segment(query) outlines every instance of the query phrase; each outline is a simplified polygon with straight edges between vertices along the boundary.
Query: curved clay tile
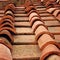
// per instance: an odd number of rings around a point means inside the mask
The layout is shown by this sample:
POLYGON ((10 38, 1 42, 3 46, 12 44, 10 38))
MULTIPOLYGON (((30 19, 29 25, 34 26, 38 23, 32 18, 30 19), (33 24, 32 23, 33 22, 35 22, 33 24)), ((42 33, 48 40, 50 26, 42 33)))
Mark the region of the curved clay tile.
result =
POLYGON ((45 5, 47 7, 53 3, 49 1, 47 1, 45 5))
POLYGON ((16 11, 11 9, 12 8, 7 8, 4 13, 8 12, 6 11, 11 11, 13 13, 16 11))
POLYGON ((13 24, 12 26, 11 24, 7 22, 5 23, 1 25, 0 24, 0 28, 9 27, 15 30, 16 30, 13 24))
POLYGON ((29 20, 30 22, 33 18, 38 17, 40 16, 37 15, 33 15, 35 16, 31 16, 29 20))
POLYGON ((38 40, 43 34, 47 34, 51 36, 51 38, 55 39, 54 35, 52 34, 48 31, 46 32, 47 31, 42 31, 44 32, 40 32, 37 36, 36 34, 36 40, 38 40))
POLYGON ((24 6, 26 7, 30 6, 33 6, 33 4, 31 0, 26 0, 24 6))
POLYGON ((5 7, 5 12, 9 10, 11 10, 14 14, 15 8, 14 4, 10 4, 5 7))
POLYGON ((33 25, 36 21, 42 21, 40 22, 45 23, 40 19, 34 19, 33 21, 32 19, 30 23, 32 27, 33 25))
POLYGON ((34 6, 30 6, 26 8, 25 11, 26 12, 30 12, 31 10, 35 10, 34 6))
POLYGON ((0 37, 6 37, 4 38, 8 39, 9 42, 12 43, 14 42, 14 39, 10 32, 6 30, 2 30, 1 32, 0 30, 0 37))
POLYGON ((32 24, 32 29, 34 33, 36 26, 40 25, 38 24, 43 24, 43 22, 39 21, 35 21, 33 25, 32 24))
POLYGON ((44 26, 48 31, 48 27, 44 24, 40 24, 35 27, 36 29, 40 26, 44 26))
POLYGON ((40 19, 42 18, 38 15, 35 15, 33 16, 29 19, 31 22, 32 18, 39 17, 40 19))
POLYGON ((60 56, 60 50, 54 45, 51 44, 46 47, 44 49, 41 54, 40 60, 44 60, 48 58, 48 56, 52 55, 56 55, 60 56))
POLYGON ((54 5, 55 8, 60 8, 60 4, 57 3, 55 4, 54 5))
POLYGON ((40 21, 45 24, 44 21, 43 21, 40 19, 34 19, 36 20, 31 20, 30 24, 31 24, 32 27, 36 21, 40 21))
POLYGON ((12 46, 8 40, 6 38, 2 37, 2 39, 0 36, 0 44, 3 44, 10 49, 11 53, 12 51, 12 46))
POLYGON ((1 20, 8 19, 9 19, 13 22, 14 22, 14 18, 12 16, 6 15, 8 16, 3 16, 1 20))
MULTIPOLYGON (((38 14, 38 11, 36 10, 32 10, 26 14, 28 15, 26 16, 30 16, 30 14, 35 12, 36 13, 38 14)), ((40 15, 39 14, 39 16, 40 16, 40 15)))
POLYGON ((4 10, 4 14, 7 13, 11 13, 14 14, 11 10, 7 10, 6 12, 4 10))
POLYGON ((37 31, 35 30, 38 29, 39 26, 43 26, 48 30, 47 26, 43 24, 40 24, 36 25, 33 31, 33 32, 37 31))
POLYGON ((50 8, 46 10, 50 13, 52 13, 52 15, 54 15, 56 19, 60 22, 60 10, 56 8, 50 8))
POLYGON ((30 14, 29 19, 30 21, 32 17, 38 16, 38 14, 34 12, 30 14))
POLYGON ((7 30, 8 31, 12 34, 16 34, 16 30, 9 27, 2 27, 4 28, 0 28, 0 31, 7 30))
POLYGON ((37 19, 41 19, 39 18, 41 17, 37 16, 30 19, 30 23, 31 21, 37 19))
POLYGON ((45 6, 48 6, 52 4, 56 3, 56 0, 50 0, 46 2, 45 6))
POLYGON ((33 17, 30 21, 31 26, 32 26, 33 22, 38 21, 40 21, 44 23, 45 22, 38 17, 33 17))
POLYGON ((9 11, 5 12, 5 15, 9 15, 13 17, 14 17, 14 13, 13 15, 12 11, 8 10, 9 11))
POLYGON ((49 58, 48 56, 46 60, 60 60, 60 56, 56 55, 50 55, 49 58))
POLYGON ((5 23, 8 22, 12 25, 14 26, 14 23, 9 19, 3 19, 5 20, 0 20, 0 25, 5 23))
POLYGON ((41 51, 45 49, 44 48, 50 44, 53 44, 54 45, 60 49, 60 47, 58 43, 56 42, 55 41, 51 36, 47 34, 43 34, 38 40, 38 44, 41 51))
POLYGON ((10 49, 3 44, 0 44, 0 60, 12 60, 12 55, 10 49))
POLYGON ((50 8, 46 10, 50 13, 52 13, 56 10, 58 9, 55 8, 50 8))
POLYGON ((39 15, 35 12, 31 12, 30 14, 30 18, 31 17, 35 15, 39 15))
POLYGON ((35 31, 35 35, 37 36, 40 32, 45 32, 43 31, 47 32, 48 32, 48 31, 45 25, 41 25, 37 27, 35 31))
POLYGON ((55 17, 59 15, 58 14, 60 13, 60 10, 55 10, 53 14, 55 17))

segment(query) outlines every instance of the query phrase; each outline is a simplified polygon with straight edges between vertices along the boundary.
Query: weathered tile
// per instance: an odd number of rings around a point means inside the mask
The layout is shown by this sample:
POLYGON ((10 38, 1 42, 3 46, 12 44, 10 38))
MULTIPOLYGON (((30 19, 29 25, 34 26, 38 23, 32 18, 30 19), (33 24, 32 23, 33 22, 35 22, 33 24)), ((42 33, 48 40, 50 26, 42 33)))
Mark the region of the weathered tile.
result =
POLYGON ((44 21, 45 23, 45 25, 50 26, 60 26, 60 22, 56 21, 44 21))
POLYGON ((60 27, 48 27, 49 31, 54 34, 60 34, 60 27))
POLYGON ((20 17, 15 17, 15 21, 29 21, 28 17, 22 17, 24 18, 20 17))
POLYGON ((55 20, 55 18, 53 17, 41 17, 42 20, 55 20))
POLYGON ((36 40, 35 39, 35 35, 15 35, 14 38, 14 43, 17 43, 22 44, 20 43, 25 44, 23 43, 28 44, 35 44, 36 40))
POLYGON ((26 34, 24 33, 29 34, 33 34, 32 29, 30 28, 19 27, 21 28, 16 28, 17 35, 18 34, 26 34))
POLYGON ((15 22, 15 26, 26 27, 30 27, 31 26, 29 22, 15 22))
POLYGON ((12 52, 13 56, 13 59, 19 60, 17 59, 21 60, 22 58, 22 60, 29 59, 27 60, 32 59, 30 60, 34 59, 38 59, 40 56, 40 50, 37 45, 14 45, 13 48, 13 54, 12 52))

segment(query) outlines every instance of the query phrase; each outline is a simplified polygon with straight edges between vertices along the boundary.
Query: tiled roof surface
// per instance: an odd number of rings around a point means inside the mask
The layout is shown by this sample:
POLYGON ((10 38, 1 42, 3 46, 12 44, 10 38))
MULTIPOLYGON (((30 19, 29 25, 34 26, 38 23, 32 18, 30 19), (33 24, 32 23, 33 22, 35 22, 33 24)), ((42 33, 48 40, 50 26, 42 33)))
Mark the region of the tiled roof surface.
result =
POLYGON ((5 8, 5 10, 0 10, 0 35, 1 36, 0 41, 1 42, 0 47, 1 54, 0 55, 0 60, 4 59, 5 60, 14 60, 12 59, 17 60, 46 60, 44 59, 49 60, 60 60, 60 11, 59 4, 57 9, 56 5, 57 7, 56 3, 55 6, 51 7, 47 5, 51 4, 52 3, 47 1, 47 3, 45 0, 43 1, 45 5, 40 4, 36 4, 36 2, 33 6, 33 4, 31 5, 29 1, 29 5, 27 1, 27 4, 22 7, 16 7, 12 4, 7 5, 5 8))

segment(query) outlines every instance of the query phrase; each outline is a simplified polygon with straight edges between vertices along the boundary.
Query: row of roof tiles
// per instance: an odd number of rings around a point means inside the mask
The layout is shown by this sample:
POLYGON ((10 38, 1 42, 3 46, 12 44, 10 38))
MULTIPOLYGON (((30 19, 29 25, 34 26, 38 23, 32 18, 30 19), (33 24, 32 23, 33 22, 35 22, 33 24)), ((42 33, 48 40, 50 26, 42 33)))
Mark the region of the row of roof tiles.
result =
POLYGON ((15 8, 13 4, 10 4, 6 6, 5 10, 4 15, 0 21, 0 44, 1 42, 0 47, 0 60, 12 60, 12 45, 14 41, 14 37, 13 36, 16 32, 16 30, 14 26, 14 8, 15 8), (2 49, 3 49, 3 50, 2 51, 2 49))
MULTIPOLYGON (((27 7, 26 5, 25 10, 28 14, 30 23, 32 27, 33 32, 35 33, 36 41, 37 42, 38 42, 39 47, 41 51, 41 53, 40 60, 43 60, 48 59, 48 56, 53 55, 55 55, 60 56, 60 44, 59 44, 54 40, 55 38, 48 30, 48 29, 45 25, 43 21, 41 19, 39 14, 35 8, 34 5, 31 4, 31 2, 27 2, 27 7)), ((60 58, 56 59, 59 60, 60 60, 60 58)))

